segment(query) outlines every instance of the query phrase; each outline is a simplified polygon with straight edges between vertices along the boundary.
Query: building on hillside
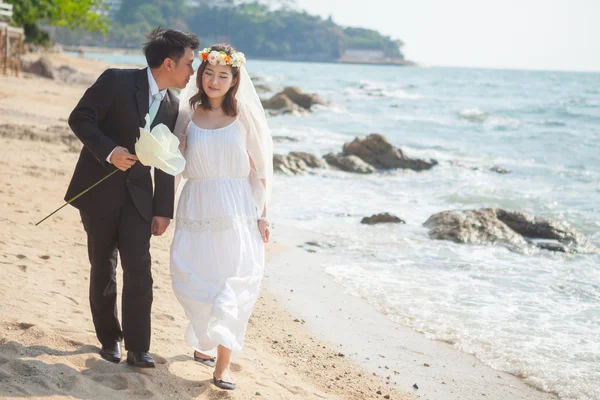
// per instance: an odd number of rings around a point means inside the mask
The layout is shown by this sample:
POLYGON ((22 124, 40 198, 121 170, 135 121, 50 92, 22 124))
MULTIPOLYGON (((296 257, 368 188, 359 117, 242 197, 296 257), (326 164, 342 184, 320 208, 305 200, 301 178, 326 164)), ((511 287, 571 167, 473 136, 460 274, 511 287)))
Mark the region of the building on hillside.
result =
POLYGON ((207 6, 211 8, 222 8, 231 7, 235 5, 235 0, 186 0, 186 5, 191 8, 202 6, 207 6))
POLYGON ((112 17, 113 16, 119 11, 122 5, 123 1, 124 0, 104 0, 103 3, 109 7, 108 12, 104 12, 104 15, 105 14, 112 17))
POLYGON ((380 50, 358 49, 348 49, 344 51, 343 58, 353 59, 359 61, 368 61, 372 60, 383 59, 385 55, 384 51, 380 50))

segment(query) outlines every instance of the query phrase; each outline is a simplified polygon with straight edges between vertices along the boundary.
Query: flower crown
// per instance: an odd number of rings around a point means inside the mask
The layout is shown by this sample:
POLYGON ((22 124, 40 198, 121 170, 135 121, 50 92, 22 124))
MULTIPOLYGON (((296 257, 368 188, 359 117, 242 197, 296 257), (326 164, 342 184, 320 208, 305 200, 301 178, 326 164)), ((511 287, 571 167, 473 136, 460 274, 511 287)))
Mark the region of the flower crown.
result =
POLYGON ((241 52, 236 52, 231 55, 229 55, 223 51, 210 50, 212 48, 205 48, 198 54, 202 62, 207 62, 214 66, 218 64, 223 65, 229 65, 233 67, 238 68, 242 67, 246 62, 245 55, 241 52))

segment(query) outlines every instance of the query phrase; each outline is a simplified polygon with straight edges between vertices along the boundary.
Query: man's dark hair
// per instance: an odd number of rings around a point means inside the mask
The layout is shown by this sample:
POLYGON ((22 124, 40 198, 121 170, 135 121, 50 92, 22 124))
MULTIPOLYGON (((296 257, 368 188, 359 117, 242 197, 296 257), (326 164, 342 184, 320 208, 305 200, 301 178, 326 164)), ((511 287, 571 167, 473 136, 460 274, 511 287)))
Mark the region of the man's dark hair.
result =
POLYGON ((195 34, 172 29, 166 29, 160 25, 147 35, 147 41, 144 45, 143 49, 149 68, 155 68, 160 67, 166 58, 170 58, 178 63, 185 53, 186 48, 190 48, 195 51, 199 46, 199 39, 195 34))

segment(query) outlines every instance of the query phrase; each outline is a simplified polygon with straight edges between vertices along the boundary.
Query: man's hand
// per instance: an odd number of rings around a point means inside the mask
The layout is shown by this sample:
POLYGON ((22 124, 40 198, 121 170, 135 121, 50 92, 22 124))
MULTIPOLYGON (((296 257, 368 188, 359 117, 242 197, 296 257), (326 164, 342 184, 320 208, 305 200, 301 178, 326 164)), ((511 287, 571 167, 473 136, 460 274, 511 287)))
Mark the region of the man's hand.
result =
POLYGON ((170 223, 170 219, 166 217, 154 216, 152 220, 151 229, 151 233, 155 236, 161 236, 166 230, 170 223))
POLYGON ((132 167, 138 159, 137 156, 130 154, 126 148, 118 146, 114 150, 110 158, 110 162, 114 165, 120 170, 125 171, 132 167))

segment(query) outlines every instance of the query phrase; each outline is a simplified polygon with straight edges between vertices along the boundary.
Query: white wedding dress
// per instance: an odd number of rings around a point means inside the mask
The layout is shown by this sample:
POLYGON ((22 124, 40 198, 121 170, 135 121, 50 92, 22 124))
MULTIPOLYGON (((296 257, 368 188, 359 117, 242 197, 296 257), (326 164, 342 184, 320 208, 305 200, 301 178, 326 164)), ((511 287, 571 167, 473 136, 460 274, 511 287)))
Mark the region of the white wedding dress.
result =
POLYGON ((251 170, 247 145, 247 129, 239 116, 234 122, 220 129, 202 129, 190 121, 186 130, 187 145, 184 154, 187 163, 183 175, 187 180, 181 194, 177 209, 175 234, 171 248, 171 261, 172 285, 175 293, 190 320, 185 336, 186 341, 196 350, 215 357, 217 345, 221 345, 233 351, 234 356, 242 350, 248 321, 258 296, 264 269, 264 247, 257 224, 257 211, 253 196, 249 177, 251 170))

